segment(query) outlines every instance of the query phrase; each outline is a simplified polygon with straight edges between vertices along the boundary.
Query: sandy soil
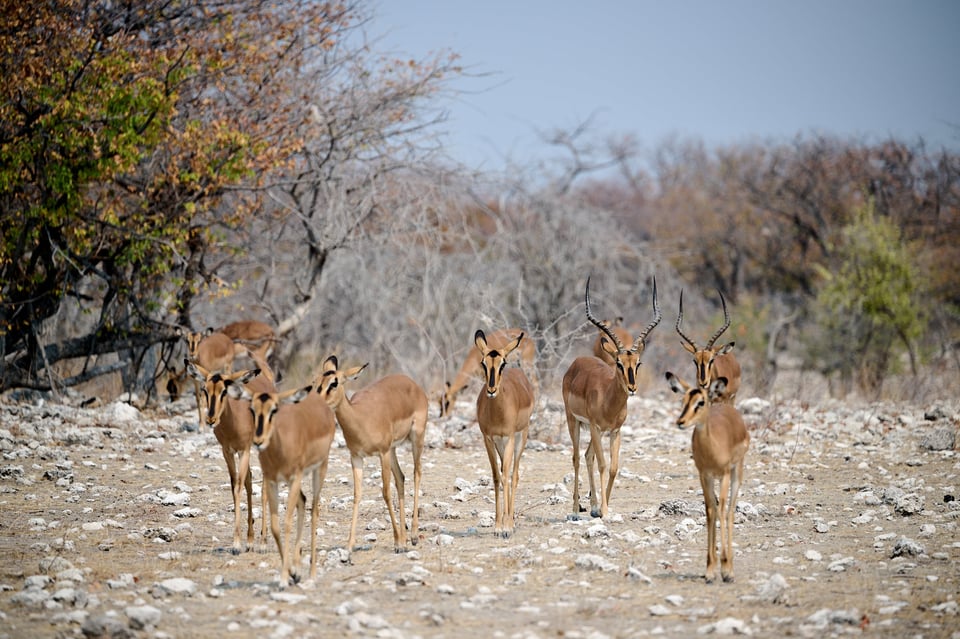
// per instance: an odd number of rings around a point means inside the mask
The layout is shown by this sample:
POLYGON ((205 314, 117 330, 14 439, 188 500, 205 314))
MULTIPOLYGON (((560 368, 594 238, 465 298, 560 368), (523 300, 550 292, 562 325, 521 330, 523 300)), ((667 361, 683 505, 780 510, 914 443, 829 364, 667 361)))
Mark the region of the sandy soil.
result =
MULTIPOLYGON (((703 503, 689 450, 689 434, 671 425, 677 402, 666 397, 631 400, 618 477, 607 519, 571 518, 571 455, 560 406, 551 403, 539 413, 523 460, 516 533, 506 540, 494 537, 489 467, 466 401, 448 421, 431 420, 431 447, 425 451, 419 544, 395 555, 375 462, 367 462, 359 534, 363 546, 342 562, 353 492, 347 449, 335 447, 321 502, 319 576, 281 590, 278 586, 279 558, 272 538, 259 550, 231 555, 232 507, 224 462, 211 432, 188 430, 196 415, 189 406, 134 416, 114 406, 94 411, 2 403, 0 482, 0 637, 80 636, 231 637, 337 636, 426 637, 689 637, 699 633, 800 636, 960 637, 960 536, 957 528, 960 455, 929 444, 930 435, 956 426, 957 406, 941 409, 938 421, 923 418, 930 407, 756 404, 749 407, 752 442, 735 530, 735 582, 706 584, 703 503)), ((408 479, 412 473, 409 449, 399 455, 408 479)))

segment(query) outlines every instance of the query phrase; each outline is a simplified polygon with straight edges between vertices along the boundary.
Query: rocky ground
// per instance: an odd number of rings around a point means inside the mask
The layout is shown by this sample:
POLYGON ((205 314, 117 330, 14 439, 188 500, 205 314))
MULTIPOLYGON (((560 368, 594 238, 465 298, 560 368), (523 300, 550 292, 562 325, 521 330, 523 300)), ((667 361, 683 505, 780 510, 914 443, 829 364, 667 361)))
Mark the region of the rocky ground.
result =
MULTIPOLYGON (((560 404, 548 403, 539 413, 522 464, 516 533, 506 540, 494 537, 490 470, 466 398, 453 418, 432 421, 423 477, 419 544, 395 555, 374 461, 367 462, 360 524, 363 547, 343 563, 352 499, 349 459, 339 435, 321 502, 319 575, 283 589, 278 587, 279 557, 271 538, 262 549, 231 555, 232 507, 225 464, 211 431, 197 431, 195 411, 188 401, 143 413, 122 402, 94 410, 34 401, 0 403, 0 637, 290 637, 347 635, 389 637, 687 637, 700 634, 778 636, 960 637, 960 458, 954 448, 960 405, 944 403, 926 406, 741 401, 753 437, 734 530, 736 582, 705 584, 705 519, 687 433, 673 426, 678 400, 667 395, 631 400, 618 478, 607 519, 571 518, 571 455, 560 404)), ((410 452, 403 450, 400 463, 411 477, 410 452)))

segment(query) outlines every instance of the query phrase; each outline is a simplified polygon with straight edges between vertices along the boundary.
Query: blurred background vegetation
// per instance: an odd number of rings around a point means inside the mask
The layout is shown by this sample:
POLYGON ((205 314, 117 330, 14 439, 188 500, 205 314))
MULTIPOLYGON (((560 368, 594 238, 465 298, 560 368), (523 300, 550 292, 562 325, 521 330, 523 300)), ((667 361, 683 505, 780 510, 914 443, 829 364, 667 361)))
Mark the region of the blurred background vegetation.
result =
POLYGON ((913 140, 864 141, 801 133, 793 140, 708 149, 697 140, 670 139, 645 152, 632 133, 598 139, 588 125, 545 133, 542 144, 553 151, 551 162, 490 173, 459 166, 444 155, 442 98, 462 69, 452 51, 417 60, 393 58, 365 37, 373 13, 368 3, 143 1, 132 5, 74 0, 34 3, 0 0, 4 17, 0 29, 0 387, 156 397, 156 383, 184 357, 177 326, 200 329, 249 318, 269 322, 282 337, 276 360, 289 383, 302 383, 331 352, 347 363, 369 362, 373 375, 408 372, 432 395, 455 374, 477 330, 521 326, 538 342, 540 387, 550 396, 571 359, 590 350, 594 334, 583 313, 584 280, 591 274, 594 311, 638 331, 651 320, 652 279, 656 277, 665 320, 652 332, 644 359, 645 392, 664 392, 663 371, 690 369, 673 326, 680 290, 684 290, 685 330, 702 340, 722 324, 718 290, 727 298, 733 322, 724 340, 735 340, 745 376, 740 396, 888 398, 921 401, 957 396, 960 359, 960 155, 913 140))

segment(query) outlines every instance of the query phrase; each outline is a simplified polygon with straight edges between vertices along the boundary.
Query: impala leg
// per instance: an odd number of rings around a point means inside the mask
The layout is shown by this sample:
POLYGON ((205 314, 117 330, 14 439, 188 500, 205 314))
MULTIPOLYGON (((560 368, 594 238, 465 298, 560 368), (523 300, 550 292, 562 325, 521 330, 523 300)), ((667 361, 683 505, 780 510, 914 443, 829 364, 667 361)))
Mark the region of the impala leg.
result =
MULTIPOLYGON (((391 471, 396 485, 397 497, 397 523, 394 528, 395 551, 399 552, 406 547, 407 539, 406 524, 405 501, 405 477, 399 464, 396 448, 391 448, 390 455, 391 471)), ((388 501, 388 509, 391 505, 388 501)))
POLYGON ((239 554, 241 550, 240 533, 241 526, 240 511, 240 494, 242 483, 238 474, 236 457, 232 451, 222 448, 222 452, 230 478, 231 490, 234 506, 234 516, 235 522, 233 543, 231 552, 234 554, 239 554))
POLYGON ((579 516, 580 508, 580 496, 579 481, 580 459, 579 447, 580 441, 580 425, 574 416, 568 412, 567 415, 568 429, 572 444, 572 460, 574 471, 573 494, 573 512, 574 516, 579 516))
POLYGON ((310 574, 310 579, 316 579, 317 559, 317 534, 319 511, 319 499, 327 470, 328 461, 324 460, 317 469, 313 471, 312 476, 313 490, 311 504, 311 516, 310 523, 311 527, 310 574))
POLYGON ((618 429, 611 434, 610 449, 610 462, 608 470, 608 477, 602 503, 602 511, 604 517, 607 514, 613 486, 618 473, 621 442, 621 437, 620 430, 618 429))
POLYGON ((739 463, 735 464, 731 470, 730 500, 727 505, 726 520, 727 533, 726 542, 721 555, 721 576, 725 582, 732 582, 734 578, 732 536, 733 535, 735 514, 738 495, 743 474, 743 460, 741 459, 739 463))
POLYGON ((515 450, 515 435, 509 435, 505 440, 501 457, 501 477, 503 489, 503 511, 501 536, 505 538, 512 534, 514 526, 513 501, 514 493, 514 474, 513 469, 515 450))
POLYGON ((393 464, 391 461, 391 452, 393 452, 393 458, 395 461, 395 449, 391 449, 381 454, 382 496, 388 512, 392 526, 394 542, 394 550, 397 554, 402 551, 400 526, 398 524, 396 514, 393 507, 391 489, 391 475, 393 475, 393 464))
POLYGON ((267 551, 268 513, 268 500, 266 488, 266 480, 262 476, 261 503, 261 517, 260 546, 259 550, 263 551, 267 551))
POLYGON ((419 501, 421 477, 421 461, 424 443, 425 417, 424 421, 419 425, 414 426, 411 444, 413 454, 414 470, 414 483, 413 506, 410 534, 410 540, 413 545, 417 545, 419 541, 419 501))
POLYGON ((520 460, 524 451, 528 436, 528 431, 524 430, 514 436, 515 439, 519 439, 518 448, 515 452, 512 473, 512 478, 511 499, 508 505, 510 519, 513 526, 515 526, 516 513, 515 508, 515 502, 519 480, 519 474, 520 460))
MULTIPOLYGON (((239 475, 244 478, 243 485, 246 494, 247 508, 247 549, 251 548, 254 543, 254 523, 252 503, 252 471, 250 465, 250 448, 240 453, 240 457, 238 469, 239 475)), ((235 520, 239 536, 240 518, 238 509, 235 520)), ((234 502, 239 504, 240 495, 239 490, 234 502)))
POLYGON ((282 566, 280 578, 280 588, 285 587, 290 581, 291 573, 296 571, 299 560, 299 553, 300 529, 302 524, 304 499, 301 491, 302 477, 302 472, 295 472, 290 479, 287 504, 284 521, 284 529, 283 534, 285 551, 282 556, 282 566), (295 542, 291 544, 293 540, 293 524, 294 510, 297 514, 297 524, 298 528, 295 542))
POLYGON ((498 462, 498 454, 492 436, 484 436, 483 441, 491 468, 495 497, 495 536, 499 536, 502 530, 501 489, 501 485, 502 481, 500 464, 498 462))
POLYGON ((278 485, 276 481, 268 481, 264 480, 264 492, 268 494, 269 515, 264 514, 264 520, 269 517, 271 533, 277 546, 281 561, 281 585, 286 585, 283 576, 283 567, 286 563, 286 555, 280 530, 278 510, 279 497, 278 490, 278 485))
POLYGON ((705 578, 707 583, 711 583, 716 579, 717 563, 716 538, 717 516, 717 496, 715 492, 714 483, 712 479, 705 473, 700 473, 700 479, 704 497, 707 522, 707 566, 705 578))
POLYGON ((729 494, 731 479, 729 470, 722 475, 720 480, 719 495, 719 507, 718 511, 720 546, 720 570, 723 581, 728 581, 727 574, 727 568, 730 558, 728 554, 729 534, 728 522, 729 494))
POLYGON ((348 555, 352 553, 355 543, 355 536, 357 523, 359 512, 359 505, 362 494, 363 458, 358 455, 351 455, 351 463, 353 472, 354 490, 354 498, 350 531, 347 546, 347 551, 348 555))
POLYGON ((586 452, 588 471, 590 477, 591 517, 603 517, 607 516, 606 491, 605 481, 607 470, 607 464, 603 452, 601 431, 595 426, 591 424, 591 440, 586 452), (599 472, 598 480, 599 484, 599 493, 595 482, 594 462, 596 462, 599 472), (599 507, 598 504, 598 493, 599 495, 599 507))

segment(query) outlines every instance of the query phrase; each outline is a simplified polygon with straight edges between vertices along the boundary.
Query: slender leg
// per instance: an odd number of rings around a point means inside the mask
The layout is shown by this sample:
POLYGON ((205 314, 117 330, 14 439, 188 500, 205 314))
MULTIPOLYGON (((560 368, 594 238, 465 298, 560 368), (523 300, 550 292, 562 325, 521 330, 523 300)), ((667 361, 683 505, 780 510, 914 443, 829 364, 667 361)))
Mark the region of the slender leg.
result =
POLYGON ((295 572, 299 562, 299 539, 302 526, 303 514, 303 496, 301 491, 302 477, 302 472, 294 472, 290 479, 284 525, 284 549, 282 567, 280 578, 280 587, 284 587, 290 582, 291 574, 295 572), (297 511, 297 531, 296 540, 293 544, 293 525, 294 511, 297 511))
POLYGON ((405 502, 405 477, 399 464, 396 448, 392 448, 390 454, 391 470, 397 490, 397 514, 399 535, 399 546, 405 549, 407 541, 406 523, 405 502))
POLYGON ((390 459, 390 451, 386 451, 380 454, 381 460, 382 494, 391 522, 394 540, 394 551, 398 553, 402 550, 400 543, 401 534, 399 529, 396 515, 394 511, 390 486, 392 471, 390 459))
MULTIPOLYGON (((254 543, 254 522, 252 504, 252 472, 250 466, 250 448, 240 453, 240 459, 238 469, 239 475, 244 478, 243 486, 246 492, 247 510, 247 549, 251 548, 254 543)), ((239 512, 237 518, 238 531, 239 529, 239 512)), ((240 496, 238 492, 237 501, 239 502, 240 496)))
POLYGON ((621 442, 621 434, 619 428, 611 433, 610 450, 610 462, 608 472, 608 478, 604 495, 604 517, 606 515, 609 504, 613 486, 618 473, 621 442))
POLYGON ((734 523, 737 500, 743 474, 743 458, 738 463, 733 466, 731 473, 730 499, 727 506, 727 547, 725 548, 726 560, 722 555, 721 560, 721 574, 724 581, 728 582, 732 582, 734 578, 732 538, 734 527, 734 523))
POLYGON ((514 494, 513 463, 515 451, 515 439, 513 435, 509 435, 506 440, 502 453, 501 458, 502 469, 501 476, 504 495, 503 504, 503 512, 501 536, 507 538, 512 534, 514 526, 513 515, 513 498, 514 494))
POLYGON ((421 462, 424 443, 424 436, 426 425, 426 414, 418 418, 418 422, 414 426, 411 439, 414 467, 414 483, 413 506, 410 537, 412 545, 417 545, 419 541, 419 503, 421 476, 421 462))
POLYGON ((526 429, 516 434, 514 437, 520 440, 514 458, 513 464, 512 481, 511 500, 509 506, 509 510, 511 522, 515 527, 516 515, 515 502, 519 480, 519 476, 520 460, 524 451, 528 436, 528 432, 526 429))
POLYGON ((700 479, 704 497, 707 522, 707 558, 706 583, 712 583, 716 577, 717 560, 716 541, 717 511, 717 497, 715 493, 714 484, 713 480, 706 473, 700 472, 700 479))
MULTIPOLYGON (((264 490, 268 495, 269 515, 264 515, 265 521, 269 516, 270 528, 271 532, 277 546, 281 561, 281 568, 286 564, 286 557, 280 530, 278 510, 279 495, 278 492, 278 483, 274 480, 268 480, 264 479, 264 490)), ((281 585, 285 585, 282 575, 284 570, 281 570, 281 585)))
POLYGON ((317 469, 314 470, 312 475, 313 485, 313 491, 311 505, 311 544, 310 567, 310 578, 315 580, 317 567, 317 532, 319 512, 319 499, 321 490, 325 480, 328 462, 324 460, 317 469))
POLYGON ((579 447, 580 439, 580 427, 575 417, 568 411, 566 417, 567 417, 568 429, 572 444, 572 459, 574 471, 573 496, 573 514, 579 517, 580 507, 580 496, 579 481, 580 459, 579 447))
POLYGON ((241 481, 238 475, 236 460, 234 453, 222 447, 222 452, 230 478, 231 490, 235 511, 234 516, 235 522, 233 543, 231 552, 238 555, 241 551, 240 532, 241 527, 240 512, 240 485, 241 481))
POLYGON ((350 532, 347 545, 347 554, 352 553, 354 547, 359 505, 362 494, 363 458, 358 455, 351 455, 351 461, 353 473, 354 489, 354 499, 351 524, 350 532))
POLYGON ((501 506, 500 488, 501 486, 501 473, 493 438, 489 436, 484 436, 483 441, 491 468, 493 482, 495 495, 495 536, 499 536, 502 529, 501 506))
POLYGON ((591 517, 606 517, 607 513, 605 477, 607 472, 607 464, 603 452, 601 430, 591 423, 591 441, 587 451, 589 455, 587 459, 590 478, 591 494, 591 517), (599 494, 594 479, 594 460, 598 467, 599 494), (598 504, 598 493, 599 495, 599 507, 598 504))

